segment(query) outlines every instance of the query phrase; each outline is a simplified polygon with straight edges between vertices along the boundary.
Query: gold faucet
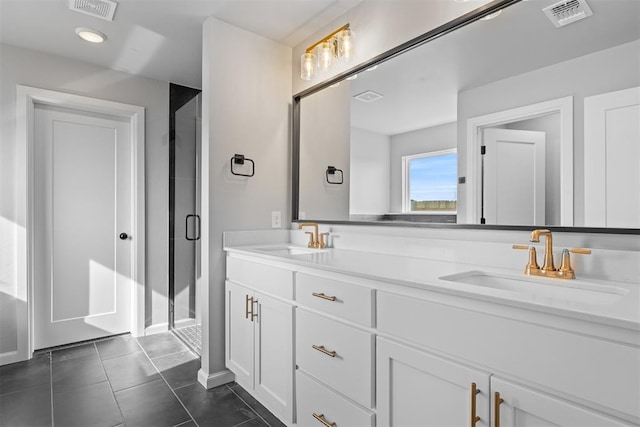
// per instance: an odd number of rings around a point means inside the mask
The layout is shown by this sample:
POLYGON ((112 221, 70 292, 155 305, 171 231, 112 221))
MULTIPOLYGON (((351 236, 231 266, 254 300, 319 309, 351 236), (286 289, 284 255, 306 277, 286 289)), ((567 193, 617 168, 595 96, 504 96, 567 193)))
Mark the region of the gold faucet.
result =
POLYGON ((319 236, 318 223, 308 222, 306 223, 299 223, 299 229, 302 229, 304 227, 313 227, 315 232, 306 232, 306 234, 309 234, 310 238, 308 245, 308 247, 313 248, 317 248, 317 249, 327 247, 324 241, 323 236, 329 233, 324 233, 319 236))
POLYGON ((556 270, 554 265, 553 254, 552 235, 550 230, 544 229, 534 229, 531 234, 530 241, 535 243, 539 242, 540 235, 546 237, 545 244, 545 254, 543 267, 540 270, 541 274, 546 276, 550 272, 555 272, 556 270))
POLYGON ((523 245, 513 245, 513 249, 527 249, 529 252, 529 260, 525 268, 525 274, 529 275, 568 279, 575 279, 575 271, 571 268, 570 253, 581 254, 590 254, 592 250, 581 248, 563 249, 562 254, 562 259, 560 268, 556 269, 554 265, 552 236, 551 231, 547 229, 534 229, 531 234, 530 241, 535 243, 539 242, 540 236, 545 236, 545 250, 544 263, 541 268, 537 263, 537 259, 536 248, 523 245))

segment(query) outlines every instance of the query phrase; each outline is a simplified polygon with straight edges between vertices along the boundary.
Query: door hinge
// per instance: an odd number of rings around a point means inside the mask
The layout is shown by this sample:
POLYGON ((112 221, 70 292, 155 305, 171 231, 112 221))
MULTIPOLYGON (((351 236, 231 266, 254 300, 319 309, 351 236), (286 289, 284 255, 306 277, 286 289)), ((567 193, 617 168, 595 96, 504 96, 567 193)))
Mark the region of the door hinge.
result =
POLYGON ((480 224, 486 224, 486 220, 484 217, 480 219, 480 224))
POLYGON ((482 146, 480 147, 481 149, 481 155, 485 155, 486 153, 486 146, 482 146))

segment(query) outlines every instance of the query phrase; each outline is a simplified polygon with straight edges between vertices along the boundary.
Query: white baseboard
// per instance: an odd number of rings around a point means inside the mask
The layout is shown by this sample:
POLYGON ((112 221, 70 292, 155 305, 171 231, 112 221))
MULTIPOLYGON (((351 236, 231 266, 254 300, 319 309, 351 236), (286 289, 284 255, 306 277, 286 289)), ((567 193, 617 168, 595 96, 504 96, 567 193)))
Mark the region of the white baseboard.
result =
POLYGON ((9 351, 11 352, 0 353, 0 366, 13 363, 20 361, 22 361, 20 359, 17 351, 9 351))
POLYGON ((226 370, 222 371, 211 374, 206 374, 201 368, 198 372, 198 382, 206 388, 209 389, 223 385, 235 381, 235 376, 232 371, 226 370))
POLYGON ((150 335, 151 335, 169 331, 169 327, 168 323, 161 323, 157 324, 154 324, 150 326, 145 328, 145 336, 150 335))

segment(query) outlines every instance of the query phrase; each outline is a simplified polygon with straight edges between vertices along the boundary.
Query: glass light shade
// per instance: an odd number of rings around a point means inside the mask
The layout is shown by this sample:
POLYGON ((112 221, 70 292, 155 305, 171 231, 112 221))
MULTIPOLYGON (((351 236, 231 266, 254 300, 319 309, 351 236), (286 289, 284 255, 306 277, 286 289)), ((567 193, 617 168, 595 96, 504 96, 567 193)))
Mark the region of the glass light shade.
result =
POLYGON ((315 56, 313 52, 305 52, 301 57, 301 79, 306 80, 311 80, 315 73, 315 56))
POLYGON ((338 34, 337 39, 337 53, 339 58, 346 61, 349 61, 354 58, 355 54, 354 49, 354 33, 349 29, 345 29, 338 34))
POLYGON ((333 59, 335 55, 335 50, 333 41, 329 40, 321 43, 318 47, 318 67, 321 72, 326 72, 330 70, 333 64, 333 59))
POLYGON ((498 10, 498 11, 491 14, 484 16, 486 17, 481 18, 481 20, 490 20, 495 18, 501 14, 502 12, 502 10, 498 10))

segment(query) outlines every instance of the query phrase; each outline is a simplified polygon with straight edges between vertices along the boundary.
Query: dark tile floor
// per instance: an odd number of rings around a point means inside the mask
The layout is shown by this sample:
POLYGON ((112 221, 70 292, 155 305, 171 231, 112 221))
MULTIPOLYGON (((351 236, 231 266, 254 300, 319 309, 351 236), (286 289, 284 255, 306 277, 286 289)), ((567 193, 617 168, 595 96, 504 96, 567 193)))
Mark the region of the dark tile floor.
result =
POLYGON ((285 426, 242 388, 234 383, 207 390, 197 382, 197 373, 200 367, 200 360, 170 332, 136 339, 127 335, 66 348, 39 352, 30 360, 0 367, 0 426, 29 427, 33 426, 80 427, 100 426, 189 427, 196 426, 237 427, 280 427, 285 426))

